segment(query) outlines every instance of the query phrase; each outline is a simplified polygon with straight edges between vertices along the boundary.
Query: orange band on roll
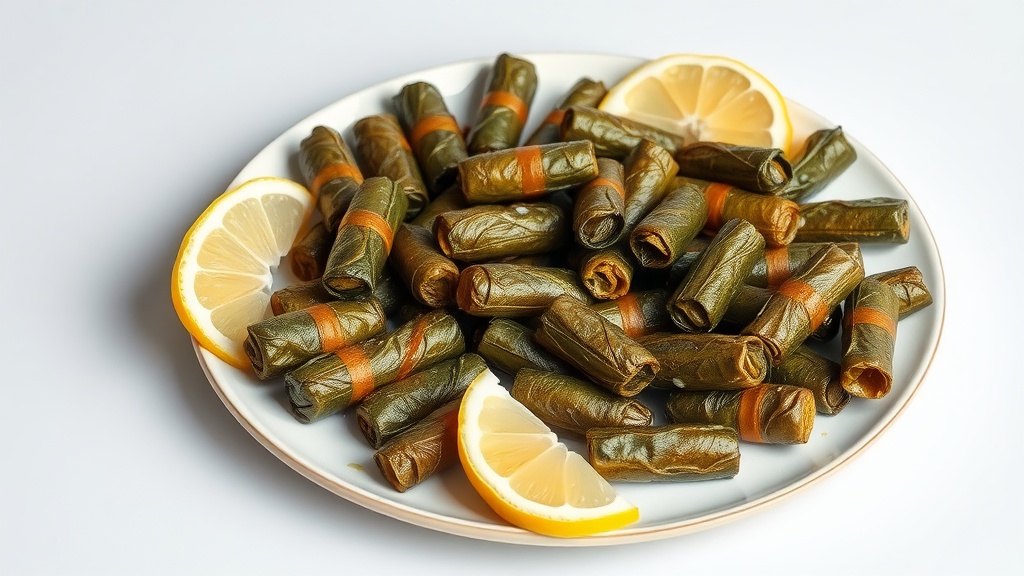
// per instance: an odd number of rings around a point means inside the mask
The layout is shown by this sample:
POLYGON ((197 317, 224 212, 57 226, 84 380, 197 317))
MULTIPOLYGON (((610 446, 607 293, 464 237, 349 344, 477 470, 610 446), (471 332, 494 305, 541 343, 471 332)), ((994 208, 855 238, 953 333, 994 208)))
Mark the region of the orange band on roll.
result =
POLYGON ((624 199, 625 197, 625 193, 622 181, 620 181, 604 177, 596 177, 585 185, 584 190, 599 186, 606 186, 615 190, 618 195, 624 199))
POLYGON ((639 301, 634 294, 627 294, 615 300, 621 320, 622 328, 626 335, 630 337, 634 337, 642 335, 646 332, 646 326, 639 301))
POLYGON ((380 236, 384 243, 386 253, 390 253, 393 240, 393 232, 385 219, 376 213, 362 209, 354 209, 346 212, 338 226, 340 228, 346 225, 351 225, 360 226, 372 229, 380 236))
POLYGON ((768 249, 765 251, 766 271, 766 280, 769 288, 776 288, 792 276, 788 246, 768 249))
POLYGON ((407 152, 411 152, 411 147, 408 141, 403 133, 399 131, 396 135, 399 144, 401 148, 407 152))
POLYGON ((314 196, 318 196, 323 185, 337 178, 350 178, 355 180, 357 184, 363 183, 363 176, 358 168, 349 164, 338 163, 325 166, 318 172, 310 186, 311 191, 314 196))
POLYGON ((305 309, 312 318, 320 339, 322 352, 330 352, 341 348, 349 344, 347 335, 344 330, 337 314, 328 304, 318 304, 305 309))
POLYGON ((734 188, 726 184, 718 183, 712 183, 705 189, 704 194, 707 204, 708 215, 707 220, 707 227, 714 230, 721 228, 722 222, 722 213, 725 201, 729 191, 734 188))
POLYGON ((405 352, 396 375, 396 380, 400 380, 409 375, 417 361, 420 347, 424 338, 427 322, 421 319, 413 325, 410 337, 409 345, 405 352))
POLYGON ((481 104, 481 108, 489 106, 499 106, 507 108, 514 112, 519 119, 520 125, 525 125, 527 118, 528 108, 525 102, 518 96, 510 92, 501 90, 497 90, 486 93, 481 104))
POLYGON ((372 391, 376 385, 369 359, 359 346, 349 346, 336 351, 335 355, 342 361, 349 373, 352 389, 350 404, 354 404, 372 391))
POLYGON ((515 149, 515 155, 517 163, 521 170, 521 177, 523 192, 524 196, 529 196, 541 194, 546 191, 546 180, 543 169, 543 163, 541 149, 539 146, 525 146, 515 149))
POLYGON ((461 137, 462 132, 454 118, 449 115, 440 115, 436 116, 427 116, 420 119, 411 130, 409 136, 409 143, 413 147, 417 148, 421 139, 428 134, 437 131, 453 132, 461 137))
POLYGON ((565 109, 555 109, 545 118, 544 122, 552 124, 558 126, 560 126, 565 115, 565 109))
POLYGON ((895 321, 888 315, 876 309, 862 306, 863 307, 855 307, 849 316, 851 325, 864 324, 871 324, 879 327, 885 330, 891 337, 895 338, 897 326, 895 321))
POLYGON ((757 443, 764 443, 759 416, 759 408, 763 398, 769 387, 761 385, 741 391, 738 414, 738 429, 739 437, 744 440, 757 443))
POLYGON ((810 331, 814 332, 828 316, 830 312, 821 297, 812 286, 798 279, 790 278, 778 288, 777 294, 784 296, 802 305, 809 317, 810 331))

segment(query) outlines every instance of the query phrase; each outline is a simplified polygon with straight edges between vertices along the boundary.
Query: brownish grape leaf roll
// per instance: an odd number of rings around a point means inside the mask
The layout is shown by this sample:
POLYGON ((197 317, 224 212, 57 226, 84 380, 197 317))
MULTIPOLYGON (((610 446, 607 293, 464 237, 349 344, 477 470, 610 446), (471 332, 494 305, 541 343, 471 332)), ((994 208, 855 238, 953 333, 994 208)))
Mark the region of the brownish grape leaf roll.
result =
POLYGON ((764 342, 774 365, 778 365, 812 333, 816 330, 832 311, 860 282, 864 275, 862 266, 847 253, 832 243, 820 250, 795 274, 781 285, 770 297, 757 317, 742 330, 742 334, 756 336, 764 342))
POLYGON ((436 409, 453 400, 460 398, 473 380, 489 368, 484 359, 477 354, 465 353, 456 358, 435 364, 389 385, 372 391, 360 402, 355 411, 359 427, 370 446, 375 449, 424 418, 436 409))
POLYGON ((310 191, 317 200, 317 205, 327 227, 331 232, 335 231, 351 200, 364 178, 351 151, 339 132, 326 126, 315 126, 307 137, 301 141, 298 158, 300 169, 310 191))
POLYGON ((498 56, 490 70, 486 84, 486 89, 467 139, 467 152, 473 155, 516 147, 520 140, 536 90, 538 81, 534 64, 528 60, 505 53, 498 56))
POLYGON ((582 436, 591 428, 597 427, 635 425, 646 426, 653 424, 653 414, 649 408, 637 400, 616 395, 590 382, 568 375, 525 368, 517 372, 510 391, 512 397, 520 402, 545 423, 552 427, 582 436))
POLYGON ((561 126, 561 137, 562 141, 575 140, 588 140, 593 142, 597 155, 622 160, 644 139, 650 140, 668 151, 670 155, 685 146, 686 142, 684 138, 658 128, 611 114, 592 107, 580 106, 572 106, 565 110, 561 126))
POLYGON ((404 86, 392 101, 397 117, 415 157, 425 182, 432 194, 438 194, 456 182, 458 163, 468 156, 461 129, 445 103, 444 98, 434 85, 426 82, 415 82, 404 86))
POLYGON ((699 188, 689 184, 668 191, 663 198, 632 230, 629 236, 629 243, 632 253, 645 268, 666 268, 677 260, 703 228, 707 218, 707 203, 699 188))
POLYGON ((795 350, 779 365, 770 369, 768 378, 771 383, 799 386, 811 390, 814 395, 816 412, 828 415, 836 415, 849 403, 850 396, 840 383, 840 365, 832 360, 821 355, 806 345, 802 345, 795 350))
POLYGON ((364 181, 354 196, 347 211, 339 223, 335 239, 321 280, 326 289, 340 298, 349 299, 372 292, 384 274, 386 261, 391 251, 395 232, 403 221, 407 205, 406 195, 387 177, 373 177, 364 181))
POLYGON ((660 370, 656 380, 671 382, 674 387, 690 390, 732 390, 746 388, 762 383, 769 373, 770 363, 766 350, 760 340, 754 337, 717 334, 660 333, 641 338, 640 343, 659 361, 660 370))
POLYGON ((624 184, 625 191, 624 222, 622 238, 628 239, 634 227, 656 206, 662 201, 677 170, 677 165, 667 150, 650 140, 642 139, 625 159, 623 163, 625 179, 624 184))
POLYGON ((581 282, 577 273, 571 269, 503 263, 485 263, 468 266, 461 272, 456 294, 456 301, 460 309, 472 315, 503 317, 534 316, 541 313, 558 297, 564 295, 589 305, 593 299, 581 282))
POLYGON ((584 184, 598 176, 597 160, 592 143, 581 140, 534 146, 524 146, 475 155, 458 163, 458 172, 463 194, 468 204, 487 204, 530 199, 584 184))
POLYGON ((462 331, 454 317, 443 310, 435 310, 421 315, 384 335, 314 358, 285 374, 285 387, 294 416, 302 423, 312 422, 341 411, 356 403, 375 389, 393 382, 432 365, 465 353, 465 342, 462 331))
POLYGON ((606 248, 596 249, 581 249, 573 255, 582 283, 592 297, 598 300, 607 300, 619 298, 629 292, 635 267, 633 257, 623 245, 614 245, 606 248))
MULTIPOLYGON (((687 245, 679 254, 669 267, 668 281, 670 285, 675 286, 683 279, 691 266, 696 261, 700 254, 710 243, 712 236, 706 235, 699 235, 690 242, 687 245)), ((675 181, 669 186, 673 186, 679 182, 675 181)))
POLYGON ((398 228, 389 260, 393 269, 397 270, 405 285, 417 301, 432 308, 442 308, 454 302, 454 297, 460 273, 458 266, 442 253, 433 234, 427 229, 407 223, 402 223, 398 228))
POLYGON ((717 424, 735 429, 743 441, 767 444, 793 444, 806 443, 813 428, 815 413, 814 394, 809 390, 803 387, 769 384, 761 384, 738 391, 684 391, 671 393, 666 403, 666 416, 673 423, 717 424))
POLYGON ((669 314, 676 326, 687 332, 711 332, 725 316, 726 310, 752 269, 757 259, 763 257, 765 241, 759 231, 747 221, 740 219, 732 219, 721 228, 670 297, 667 303, 669 314))
POLYGON ((789 183, 793 174, 793 168, 781 149, 702 141, 692 143, 677 151, 674 156, 679 166, 679 175, 710 181, 728 184, 750 192, 766 194, 777 194, 789 183))
POLYGON ((662 289, 651 289, 642 291, 630 292, 612 300, 595 303, 589 306, 624 331, 627 336, 636 339, 659 331, 671 326, 671 321, 668 315, 666 307, 668 292, 662 289))
POLYGON ((383 333, 386 327, 386 316, 379 302, 374 297, 361 301, 338 301, 316 305, 300 310, 265 319, 248 326, 243 348, 257 376, 262 380, 278 376, 318 355, 345 347, 383 333))
POLYGON ((799 207, 803 222, 796 234, 795 241, 804 242, 850 242, 891 243, 900 244, 908 242, 910 233, 910 221, 907 201, 902 199, 879 197, 859 200, 835 200, 804 204, 799 207))
POLYGON ((624 225, 625 191, 624 184, 624 172, 621 162, 607 158, 597 158, 598 176, 581 187, 576 196, 573 212, 573 225, 574 237, 578 245, 589 248, 604 248, 614 244, 621 235, 624 225))
MULTIPOLYGON (((270 299, 271 311, 275 315, 303 309, 314 305, 336 301, 340 299, 326 290, 321 281, 317 279, 312 281, 304 282, 281 288, 273 292, 270 299)), ((386 271, 384 275, 370 294, 356 300, 362 300, 373 297, 379 301, 386 315, 390 315, 396 311, 408 300, 409 294, 401 285, 400 279, 386 271)))
MULTIPOLYGON (((774 289, 787 279, 812 256, 827 243, 802 243, 794 242, 786 246, 766 247, 764 257, 757 260, 752 271, 745 279, 745 283, 754 286, 774 289)), ((670 281, 674 283, 680 282, 699 255, 710 242, 710 237, 698 237, 688 244, 679 257, 671 264, 670 281)), ((859 242, 839 242, 835 244, 851 255, 863 266, 863 258, 859 242)))
POLYGON ((673 187, 688 182, 698 187, 705 196, 708 208, 706 227, 708 231, 716 231, 727 221, 734 218, 741 218, 753 224, 764 236, 768 246, 773 247, 787 245, 793 241, 800 225, 800 207, 795 203, 780 197, 749 192, 721 183, 716 183, 678 176, 672 183, 673 187))
POLYGON ((914 265, 902 268, 890 270, 870 275, 869 277, 876 279, 892 287, 899 301, 899 318, 903 319, 910 314, 930 305, 933 300, 930 292, 924 280, 921 270, 914 265))
POLYGON ((456 399, 437 409, 419 422, 388 441, 375 452, 373 458, 383 476, 396 491, 403 492, 417 485, 434 474, 458 463, 458 414, 461 401, 456 399))
POLYGON ((564 295, 555 299, 540 316, 540 324, 534 337, 539 344, 578 369, 595 382, 621 396, 634 396, 646 387, 658 372, 659 366, 657 361, 645 348, 629 337, 619 328, 582 302, 564 295))
POLYGON ((340 300, 335 296, 326 291, 319 279, 303 282, 281 288, 272 292, 270 300, 271 312, 275 316, 303 309, 315 305, 340 300))
MULTIPOLYGON (((785 246, 767 248, 764 253, 764 257, 757 260, 752 271, 745 280, 747 284, 774 289, 778 287, 819 250, 827 243, 811 242, 794 242, 785 246)), ((863 259, 859 243, 853 242, 841 242, 835 244, 841 249, 847 252, 863 267, 863 259)))
POLYGON ((658 426, 621 426, 590 429, 587 433, 587 445, 588 461, 601 476, 610 481, 639 482, 663 481, 680 482, 710 480, 734 477, 739 471, 740 455, 738 433, 727 426, 695 424, 667 424, 658 426))
POLYGON ((461 262, 476 262, 489 261, 511 256, 520 256, 549 252, 565 244, 568 237, 568 223, 561 208, 554 204, 546 202, 517 202, 508 205, 496 204, 480 204, 463 209, 441 213, 435 218, 433 227, 437 243, 446 256, 461 262))
POLYGON ((319 279, 322 275, 336 234, 328 230, 324 222, 320 221, 315 224, 290 248, 288 255, 293 273, 300 281, 310 281, 319 279))
POLYGON ((899 312, 899 300, 890 286, 872 278, 865 278, 846 299, 842 335, 841 384, 843 388, 853 396, 875 399, 884 397, 891 389, 893 376, 893 357, 899 312))
POLYGON ((433 224, 436 216, 444 212, 466 208, 468 206, 458 184, 455 184, 434 197, 415 218, 409 220, 409 223, 423 227, 429 230, 433 230, 433 224))
MULTIPOLYGON (((735 327, 737 331, 750 324, 762 310, 774 292, 774 289, 760 287, 744 284, 737 292, 727 308, 719 328, 726 324, 735 327)), ((829 341, 839 334, 842 318, 842 306, 835 306, 809 338, 815 340, 825 342, 829 341)))
POLYGON ((819 130, 811 134, 805 142, 802 151, 792 160, 793 176, 779 195, 797 202, 802 202, 822 190, 849 167, 857 158, 856 150, 846 139, 841 126, 819 130))
POLYGON ((524 145, 533 145, 546 144, 560 141, 560 127, 565 113, 565 109, 571 106, 585 106, 596 107, 608 92, 603 82, 584 77, 579 79, 555 105, 554 109, 549 113, 526 141, 524 145))
POLYGON ((574 369, 536 343, 533 338, 534 330, 514 320, 500 317, 492 319, 482 333, 477 344, 476 352, 495 368, 513 376, 525 368, 565 374, 575 373, 574 369))
POLYGON ((366 177, 383 176, 394 181, 407 197, 408 207, 405 219, 409 220, 417 215, 429 201, 429 195, 415 157, 396 117, 390 113, 364 117, 353 125, 355 152, 366 177))

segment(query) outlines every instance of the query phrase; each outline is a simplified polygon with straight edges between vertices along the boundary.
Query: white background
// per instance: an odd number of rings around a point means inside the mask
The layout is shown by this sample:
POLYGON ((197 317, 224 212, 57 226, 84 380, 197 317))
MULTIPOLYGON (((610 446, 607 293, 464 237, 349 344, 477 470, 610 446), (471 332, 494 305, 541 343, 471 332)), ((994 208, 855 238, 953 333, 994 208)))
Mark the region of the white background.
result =
POLYGON ((0 417, 0 574, 253 574, 368 573, 819 574, 1006 574, 1024 571, 1021 465, 1020 274, 1024 112, 1024 3, 1015 2, 596 2, 361 2, 78 2, 0 0, 0 240, 5 266, 0 286, 3 413, 0 417), (649 543, 590 549, 529 548, 465 539, 408 525, 360 508, 314 485, 271 455, 237 424, 209 386, 169 301, 169 274, 180 241, 192 221, 266 143, 313 111, 361 88, 417 69, 502 52, 615 52, 651 58, 673 52, 721 53, 746 62, 766 75, 784 94, 835 121, 877 155, 912 193, 935 234, 946 269, 946 325, 934 365, 907 410, 868 451, 835 474, 765 511, 704 532, 649 543))

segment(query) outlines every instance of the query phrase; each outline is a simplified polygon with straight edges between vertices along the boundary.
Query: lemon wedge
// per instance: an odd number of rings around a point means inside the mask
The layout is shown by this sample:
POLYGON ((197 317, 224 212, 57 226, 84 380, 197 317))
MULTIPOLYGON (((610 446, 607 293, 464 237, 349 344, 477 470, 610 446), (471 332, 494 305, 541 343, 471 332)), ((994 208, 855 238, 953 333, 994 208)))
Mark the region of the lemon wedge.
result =
POLYGON ((471 484, 497 514, 512 524, 534 532, 557 537, 577 537, 620 528, 635 522, 639 517, 638 509, 627 501, 577 453, 569 450, 548 427, 508 393, 489 369, 476 378, 467 389, 460 406, 458 432, 458 449, 461 462, 471 484))
POLYGON ((610 89, 599 106, 601 110, 653 126, 680 135, 687 141, 715 141, 741 145, 777 148, 788 154, 791 145, 792 127, 785 100, 777 89, 762 75, 742 62, 722 56, 690 54, 672 54, 648 62, 638 67, 610 89))
POLYGON ((171 285, 172 302, 182 324, 201 346, 229 364, 242 369, 251 367, 242 347, 249 325, 268 316, 268 306, 273 283, 273 270, 287 253, 310 215, 314 205, 314 198, 304 186, 290 180, 273 177, 262 177, 247 181, 214 200, 193 224, 184 237, 172 270, 171 285))

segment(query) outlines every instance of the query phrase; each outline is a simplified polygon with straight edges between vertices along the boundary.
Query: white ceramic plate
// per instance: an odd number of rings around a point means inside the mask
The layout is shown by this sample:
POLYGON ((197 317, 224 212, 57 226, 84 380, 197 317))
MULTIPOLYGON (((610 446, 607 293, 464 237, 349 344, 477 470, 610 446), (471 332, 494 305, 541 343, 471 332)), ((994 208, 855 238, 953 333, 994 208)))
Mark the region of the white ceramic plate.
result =
MULTIPOLYGON (((232 368, 196 345, 198 358, 215 390, 238 421, 263 445, 302 475, 340 496, 372 510, 424 527, 474 538, 540 545, 606 545, 670 537, 732 521, 792 494, 838 469, 876 440, 906 406, 923 379, 938 344, 944 313, 944 284, 939 254, 933 237, 919 209, 903 186, 872 154, 850 136, 850 127, 844 127, 860 158, 815 199, 850 199, 882 196, 910 199, 911 242, 897 246, 865 246, 863 252, 868 274, 915 264, 921 269, 934 298, 933 305, 899 322, 893 390, 882 400, 854 400, 836 417, 818 417, 809 443, 795 446, 766 446, 744 443, 741 447, 741 471, 732 479, 693 483, 617 484, 617 488, 641 509, 641 521, 626 529, 579 539, 549 538, 512 527, 495 515, 473 491, 458 465, 404 493, 395 492, 379 473, 351 412, 310 424, 301 424, 289 414, 282 380, 266 382, 232 368)), ((296 159, 300 141, 319 123, 347 133, 358 118, 387 110, 392 96, 408 83, 421 80, 433 83, 445 96, 449 108, 463 125, 468 123, 481 96, 485 76, 494 58, 484 58, 428 69, 373 86, 339 100, 298 123, 267 146, 240 173, 230 187, 257 176, 281 176, 301 181, 296 159)), ((643 61, 633 57, 586 54, 526 54, 537 67, 539 83, 527 135, 558 99, 578 78, 585 75, 611 85, 643 61)), ((791 103, 795 143, 801 142, 812 130, 833 125, 804 107, 791 103)), ((276 280, 280 286, 291 281, 282 265, 276 280)), ((582 449, 581 445, 567 442, 571 448, 582 449)))

